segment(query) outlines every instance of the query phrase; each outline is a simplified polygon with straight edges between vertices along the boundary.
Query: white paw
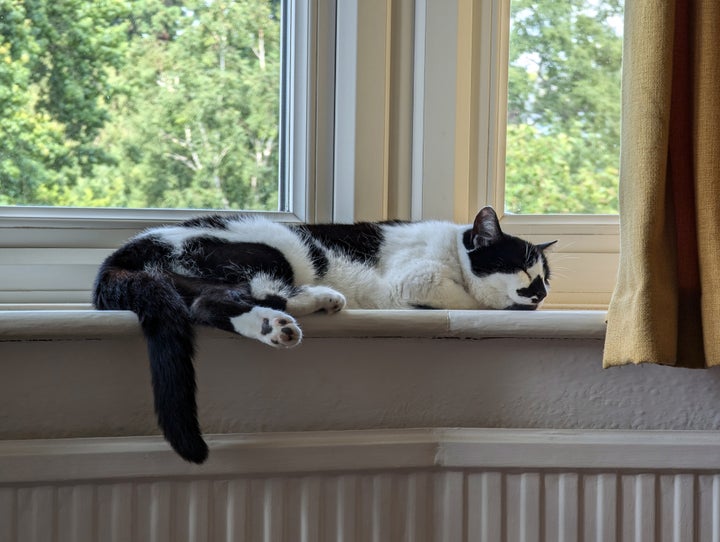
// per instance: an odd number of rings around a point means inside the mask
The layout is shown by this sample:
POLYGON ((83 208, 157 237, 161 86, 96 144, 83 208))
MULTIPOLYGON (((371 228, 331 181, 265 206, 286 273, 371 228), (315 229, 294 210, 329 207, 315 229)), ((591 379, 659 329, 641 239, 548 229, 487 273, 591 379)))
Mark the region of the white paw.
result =
POLYGON ((300 343, 302 338, 302 331, 293 318, 283 312, 263 307, 255 307, 249 312, 232 318, 231 322, 236 332, 244 336, 255 339, 277 348, 288 348, 293 347, 300 343))
POLYGON ((293 314, 302 315, 318 312, 324 312, 330 314, 338 312, 344 308, 346 304, 346 300, 344 295, 330 288, 322 286, 307 286, 299 293, 289 299, 287 303, 287 310, 293 314))
POLYGON ((265 318, 262 324, 260 340, 272 346, 280 348, 288 348, 293 347, 300 343, 302 336, 301 330, 294 320, 290 318, 280 317, 278 318, 265 318))
POLYGON ((329 288, 323 288, 324 291, 318 292, 316 293, 317 297, 317 303, 318 307, 315 312, 322 311, 331 314, 341 311, 346 305, 346 299, 344 295, 336 291, 329 288))

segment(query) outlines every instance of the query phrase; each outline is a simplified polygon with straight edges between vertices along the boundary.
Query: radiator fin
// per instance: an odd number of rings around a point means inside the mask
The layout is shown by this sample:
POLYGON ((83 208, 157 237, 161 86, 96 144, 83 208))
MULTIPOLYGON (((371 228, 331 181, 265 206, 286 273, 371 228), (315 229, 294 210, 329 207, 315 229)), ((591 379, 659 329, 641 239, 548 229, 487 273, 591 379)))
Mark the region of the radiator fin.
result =
POLYGON ((217 541, 228 542, 386 542, 652 542, 720 541, 720 475, 709 473, 522 472, 514 471, 436 470, 223 479, 166 480, 68 485, 44 485, 0 488, 0 541, 36 542, 96 541, 181 542, 217 541))

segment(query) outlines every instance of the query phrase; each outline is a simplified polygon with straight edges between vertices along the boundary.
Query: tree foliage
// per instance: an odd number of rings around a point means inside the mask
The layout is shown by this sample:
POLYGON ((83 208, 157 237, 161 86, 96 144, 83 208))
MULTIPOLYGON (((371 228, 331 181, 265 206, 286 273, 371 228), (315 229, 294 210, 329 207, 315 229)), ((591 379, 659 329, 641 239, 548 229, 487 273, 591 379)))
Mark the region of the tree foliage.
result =
POLYGON ((277 209, 277 196, 280 41, 279 1, 275 0, 52 0, 0 0, 0 199, 0 203, 78 206, 277 209))
POLYGON ((620 74, 622 39, 620 31, 623 9, 622 0, 513 0, 511 20, 506 177, 506 206, 511 212, 532 213, 617 213, 617 189, 620 135, 620 74))
MULTIPOLYGON (((280 53, 280 0, 0 0, 0 204, 31 204, 72 206, 276 209, 278 204, 278 140, 280 53)), ((506 206, 509 211, 527 213, 568 212, 615 212, 617 208, 622 0, 512 0, 508 111, 506 206)))
POLYGON ((0 0, 0 203, 52 203, 40 200, 39 195, 56 187, 75 183, 80 177, 91 175, 95 165, 108 160, 107 154, 93 142, 108 119, 101 102, 103 97, 113 94, 108 82, 108 68, 121 64, 123 49, 123 31, 116 21, 125 15, 126 6, 119 0, 98 0, 94 2, 72 0, 38 1, 0 0))

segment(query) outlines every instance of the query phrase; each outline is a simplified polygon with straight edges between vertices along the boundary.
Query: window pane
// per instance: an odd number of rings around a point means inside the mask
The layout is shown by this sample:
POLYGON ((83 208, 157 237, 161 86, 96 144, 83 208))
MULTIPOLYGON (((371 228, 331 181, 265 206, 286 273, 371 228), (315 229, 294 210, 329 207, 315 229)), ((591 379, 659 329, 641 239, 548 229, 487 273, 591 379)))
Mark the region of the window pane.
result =
POLYGON ((623 0, 511 0, 511 15, 505 209, 512 213, 617 213, 620 133, 620 94, 623 0))
POLYGON ((278 210, 280 58, 281 54, 281 0, 18 0, 0 2, 0 205, 29 205, 137 208, 196 208, 278 210))

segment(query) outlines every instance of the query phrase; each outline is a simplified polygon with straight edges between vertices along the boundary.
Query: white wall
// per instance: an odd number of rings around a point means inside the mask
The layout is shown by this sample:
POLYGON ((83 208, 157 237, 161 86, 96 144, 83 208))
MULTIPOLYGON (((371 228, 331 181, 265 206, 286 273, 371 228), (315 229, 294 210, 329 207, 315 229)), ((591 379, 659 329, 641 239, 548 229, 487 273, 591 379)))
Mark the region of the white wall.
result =
MULTIPOLYGON (((294 350, 278 351, 245 339, 212 332, 200 332, 198 364, 200 421, 206 433, 421 427, 478 427, 672 429, 719 430, 720 422, 720 370, 699 371, 653 366, 601 369, 602 339, 488 339, 476 340, 413 338, 308 338, 294 350)), ((145 435, 158 433, 153 416, 145 345, 137 332, 110 338, 42 341, 20 340, 0 342, 0 439, 94 436, 145 435)))

